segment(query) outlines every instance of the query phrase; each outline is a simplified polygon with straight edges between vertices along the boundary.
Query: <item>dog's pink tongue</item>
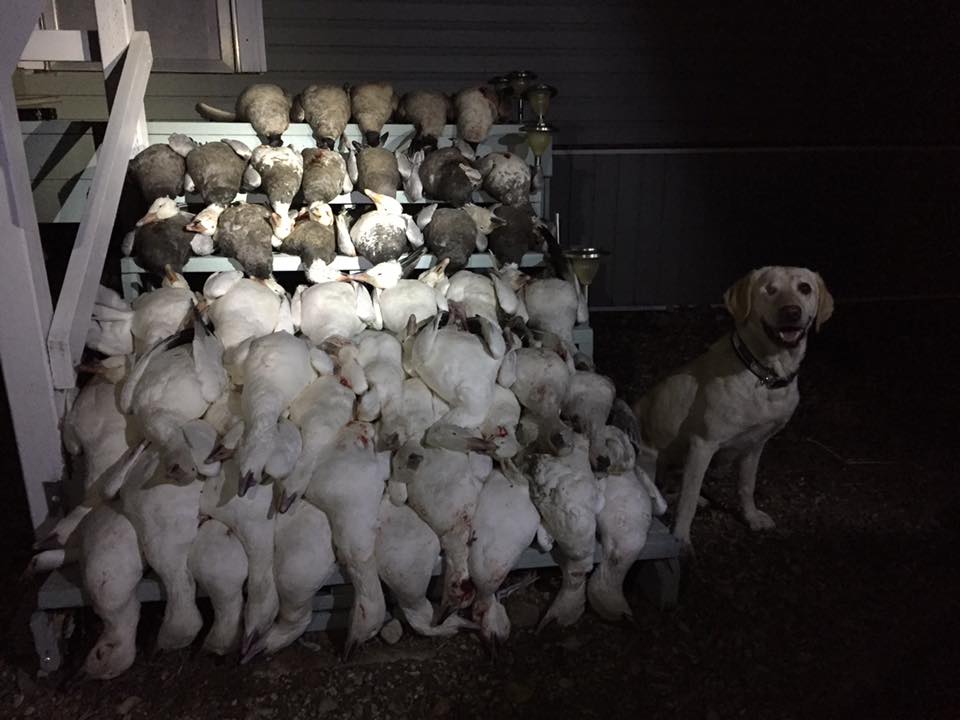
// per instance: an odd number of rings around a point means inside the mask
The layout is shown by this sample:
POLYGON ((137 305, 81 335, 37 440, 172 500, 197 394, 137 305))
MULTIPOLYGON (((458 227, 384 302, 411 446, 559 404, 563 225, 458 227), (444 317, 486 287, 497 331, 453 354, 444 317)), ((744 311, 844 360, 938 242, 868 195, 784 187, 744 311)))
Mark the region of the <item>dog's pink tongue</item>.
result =
POLYGON ((801 332, 802 331, 795 329, 791 330, 779 330, 778 333, 781 339, 786 342, 790 343, 794 342, 799 339, 801 332))

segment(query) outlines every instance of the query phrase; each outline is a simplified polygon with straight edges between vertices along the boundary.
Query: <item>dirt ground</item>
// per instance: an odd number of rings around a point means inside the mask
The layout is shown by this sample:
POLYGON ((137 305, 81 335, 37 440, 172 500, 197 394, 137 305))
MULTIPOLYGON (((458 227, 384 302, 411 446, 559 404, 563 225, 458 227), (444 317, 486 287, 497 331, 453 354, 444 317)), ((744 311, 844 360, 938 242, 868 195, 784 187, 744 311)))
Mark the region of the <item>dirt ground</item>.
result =
MULTIPOLYGON (((960 714, 960 567, 956 557, 960 528, 957 431, 960 384, 955 368, 960 348, 959 302, 838 304, 836 316, 812 342, 799 380, 802 400, 793 422, 769 444, 760 467, 759 502, 778 522, 777 530, 753 535, 735 516, 732 480, 709 478, 706 491, 715 504, 699 513, 693 528, 696 558, 685 567, 679 608, 662 612, 635 595, 636 626, 605 624, 589 613, 573 628, 532 632, 557 583, 556 572, 545 572, 534 586, 507 601, 516 626, 508 647, 493 662, 474 635, 441 641, 405 636, 395 646, 373 640, 345 664, 337 659, 340 637, 315 634, 274 657, 239 667, 234 658, 221 661, 190 651, 150 656, 150 632, 156 629, 157 609, 145 612, 140 656, 131 671, 111 682, 71 682, 68 674, 38 683, 27 623, 37 585, 18 579, 29 553, 30 536, 18 479, 12 475, 0 515, 8 540, 0 561, 0 580, 7 589, 0 602, 0 717, 81 718, 367 718, 698 718, 959 718, 960 714)), ((672 312, 594 315, 597 362, 628 398, 640 393, 662 372, 698 353, 729 327, 722 310, 688 308, 672 312)), ((75 636, 78 660, 97 635, 96 619, 83 613, 75 636)))

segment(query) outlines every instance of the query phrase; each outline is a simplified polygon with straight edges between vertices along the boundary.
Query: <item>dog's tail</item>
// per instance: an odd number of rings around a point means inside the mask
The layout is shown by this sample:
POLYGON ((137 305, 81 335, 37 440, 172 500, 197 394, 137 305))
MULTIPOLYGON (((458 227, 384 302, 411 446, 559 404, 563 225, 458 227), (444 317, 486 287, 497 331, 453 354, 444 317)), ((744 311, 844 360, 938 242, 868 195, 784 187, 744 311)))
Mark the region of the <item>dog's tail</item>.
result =
POLYGON ((615 398, 607 423, 623 431, 633 446, 636 453, 636 475, 650 495, 652 503, 652 511, 655 516, 662 516, 666 511, 668 505, 654 482, 656 463, 642 442, 639 421, 629 404, 621 398, 615 398))

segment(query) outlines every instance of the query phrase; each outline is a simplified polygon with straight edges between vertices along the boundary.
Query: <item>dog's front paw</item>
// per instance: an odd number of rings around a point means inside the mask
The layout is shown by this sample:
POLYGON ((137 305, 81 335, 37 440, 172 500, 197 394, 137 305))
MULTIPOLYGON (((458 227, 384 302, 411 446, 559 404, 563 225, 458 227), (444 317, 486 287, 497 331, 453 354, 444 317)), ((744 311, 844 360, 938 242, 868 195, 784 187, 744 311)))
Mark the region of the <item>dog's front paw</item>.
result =
POLYGON ((760 510, 754 510, 744 515, 745 519, 752 531, 757 531, 774 529, 776 526, 772 518, 766 513, 760 510))

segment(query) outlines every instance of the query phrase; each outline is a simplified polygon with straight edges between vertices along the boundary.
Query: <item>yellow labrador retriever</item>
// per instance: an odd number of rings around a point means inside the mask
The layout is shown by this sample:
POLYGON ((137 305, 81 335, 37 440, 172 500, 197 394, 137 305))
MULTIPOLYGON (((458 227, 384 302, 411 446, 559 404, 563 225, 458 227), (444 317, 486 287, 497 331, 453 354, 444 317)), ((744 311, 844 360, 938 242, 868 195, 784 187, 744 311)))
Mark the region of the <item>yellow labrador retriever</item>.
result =
POLYGON ((811 325, 818 329, 833 313, 833 299, 819 274, 805 268, 765 267, 750 272, 724 293, 725 304, 735 321, 734 333, 717 341, 706 353, 672 373, 633 405, 640 427, 642 451, 648 458, 656 458, 658 482, 663 482, 666 469, 682 466, 681 490, 675 516, 674 536, 689 546, 691 527, 705 473, 715 453, 735 456, 739 475, 739 495, 743 517, 754 531, 775 527, 769 515, 755 507, 754 494, 758 462, 766 441, 787 424, 798 403, 797 374, 806 350, 807 335, 811 325))

